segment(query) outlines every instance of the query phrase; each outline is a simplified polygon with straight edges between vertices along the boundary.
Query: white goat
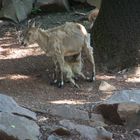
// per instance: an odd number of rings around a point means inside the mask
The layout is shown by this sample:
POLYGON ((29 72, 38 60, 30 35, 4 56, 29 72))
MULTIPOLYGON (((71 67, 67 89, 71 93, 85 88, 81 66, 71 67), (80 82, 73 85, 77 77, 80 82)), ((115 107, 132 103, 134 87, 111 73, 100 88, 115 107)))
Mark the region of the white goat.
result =
MULTIPOLYGON (((69 56, 73 56, 79 54, 80 54, 80 59, 81 57, 81 51, 83 50, 87 56, 88 59, 92 65, 92 75, 91 79, 92 81, 95 80, 95 65, 93 55, 93 50, 91 46, 89 41, 87 32, 84 26, 80 24, 71 22, 66 22, 66 23, 62 25, 51 29, 45 30, 35 27, 35 24, 34 24, 29 28, 27 30, 24 37, 22 44, 25 45, 31 44, 36 42, 39 46, 41 49, 45 51, 47 56, 51 56, 57 69, 57 63, 59 64, 60 70, 60 81, 59 85, 60 87, 63 86, 64 82, 63 81, 63 73, 66 71, 69 73, 71 73, 66 70, 68 68, 70 71, 70 68, 73 74, 72 67, 65 61, 64 57, 69 56)), ((80 60, 78 64, 82 65, 80 64, 81 59, 80 60)), ((79 66, 79 71, 81 71, 80 67, 79 66)))
POLYGON ((76 76, 80 76, 84 79, 87 79, 83 73, 82 74, 82 70, 83 64, 81 58, 81 53, 77 55, 76 55, 69 57, 71 56, 65 57, 64 69, 64 73, 66 73, 66 77, 68 80, 69 81, 76 87, 79 88, 79 87, 75 82, 74 78, 76 78, 76 76))

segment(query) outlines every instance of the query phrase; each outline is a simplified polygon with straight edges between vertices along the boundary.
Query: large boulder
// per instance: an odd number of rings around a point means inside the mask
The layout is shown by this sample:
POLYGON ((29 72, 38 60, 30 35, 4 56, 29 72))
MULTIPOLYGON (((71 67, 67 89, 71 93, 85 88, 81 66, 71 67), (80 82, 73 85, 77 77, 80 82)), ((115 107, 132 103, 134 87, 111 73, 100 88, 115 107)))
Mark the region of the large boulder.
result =
POLYGON ((58 105, 56 106, 51 107, 48 109, 48 113, 54 116, 59 116, 66 119, 76 119, 80 120, 78 119, 83 120, 89 120, 88 112, 81 110, 77 109, 73 106, 65 105, 58 105))
POLYGON ((117 91, 109 98, 105 101, 101 102, 95 106, 94 105, 94 109, 102 114, 104 118, 116 124, 121 124, 125 125, 130 129, 139 128, 140 126, 140 90, 123 90, 121 91, 117 91))
MULTIPOLYGON (((11 114, 2 112, 0 114, 0 132, 5 132, 4 133, 8 136, 11 136, 20 140, 27 140, 25 139, 34 140, 38 140, 39 132, 39 126, 34 121, 27 118, 11 114)), ((1 133, 0 133, 0 137, 1 137, 1 133)))
POLYGON ((48 111, 47 113, 52 115, 53 116, 57 116, 67 119, 69 119, 74 120, 72 119, 79 120, 83 120, 88 121, 90 120, 96 122, 104 122, 104 121, 103 117, 99 114, 95 114, 93 113, 92 112, 91 117, 88 112, 84 110, 76 108, 76 107, 68 105, 56 105, 58 106, 53 106, 49 108, 48 107, 48 111))
POLYGON ((21 0, 2 0, 2 7, 0 11, 0 18, 6 18, 11 20, 17 23, 18 22, 19 22, 27 18, 28 14, 31 13, 32 7, 34 0, 23 0, 25 1, 21 0))
POLYGON ((36 120, 36 114, 33 112, 20 106, 15 102, 13 98, 2 94, 0 94, 0 112, 4 112, 12 114, 17 114, 21 116, 25 116, 32 119, 36 120))
POLYGON ((85 125, 75 124, 72 122, 68 120, 61 120, 60 123, 61 125, 71 130, 75 130, 80 133, 80 134, 83 139, 92 140, 112 140, 112 134, 104 129, 103 127, 96 127, 98 128, 90 127, 85 125))
POLYGON ((23 140, 27 139, 32 140, 38 140, 39 135, 40 131, 39 132, 39 127, 34 120, 36 120, 36 114, 33 112, 29 110, 19 106, 13 99, 14 98, 1 94, 0 95, 0 140, 23 140))

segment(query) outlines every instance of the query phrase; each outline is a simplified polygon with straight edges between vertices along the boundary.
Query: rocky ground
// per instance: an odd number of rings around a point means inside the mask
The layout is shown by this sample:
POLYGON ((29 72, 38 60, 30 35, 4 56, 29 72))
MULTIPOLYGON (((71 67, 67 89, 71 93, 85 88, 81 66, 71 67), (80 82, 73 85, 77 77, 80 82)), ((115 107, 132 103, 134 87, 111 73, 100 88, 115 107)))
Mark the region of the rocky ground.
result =
MULTIPOLYGON (((33 45, 29 47, 25 48, 19 44, 18 40, 19 34, 17 31, 16 26, 19 30, 19 27, 9 23, 5 22, 4 24, 1 24, 0 33, 0 93, 11 96, 22 106, 23 106, 37 112, 38 119, 37 123, 38 123, 41 129, 42 136, 40 136, 40 140, 45 140, 51 135, 58 136, 58 139, 69 140, 86 140, 86 138, 83 138, 79 132, 74 130, 68 131, 60 130, 59 132, 53 131, 60 126, 60 121, 63 121, 64 119, 71 120, 73 123, 91 127, 92 128, 96 126, 104 126, 106 130, 112 132, 114 140, 139 140, 140 138, 139 136, 135 135, 130 131, 123 126, 110 124, 112 125, 107 126, 103 124, 94 123, 90 118, 90 105, 98 101, 104 100, 111 96, 114 90, 133 89, 140 89, 140 77, 137 75, 131 75, 131 77, 127 77, 127 72, 123 71, 122 73, 110 74, 102 73, 97 71, 96 82, 90 83, 80 79, 77 82, 81 88, 79 89, 74 88, 70 83, 66 83, 64 87, 60 89, 55 86, 50 85, 50 80, 52 77, 52 70, 53 66, 51 58, 46 57, 44 53, 39 49, 37 45, 33 45), (51 108, 57 108, 58 105, 67 105, 71 108, 73 107, 88 114, 88 119, 79 119, 79 116, 83 114, 80 112, 78 116, 76 113, 74 118, 68 118, 68 116, 71 117, 71 114, 66 114, 67 116, 60 115, 59 113, 51 113, 47 110, 54 110, 51 108)), ((59 25, 67 21, 76 21, 79 19, 79 15, 75 14, 75 11, 67 13, 52 13, 44 15, 37 17, 38 21, 42 23, 41 27, 46 29, 52 27, 59 25)), ((85 63, 86 66, 83 71, 88 75, 88 69, 90 69, 90 65, 87 63, 85 63)), ((91 9, 82 9, 78 11, 81 12, 86 13, 91 9)), ((89 23, 86 21, 81 22, 88 28, 89 23)))

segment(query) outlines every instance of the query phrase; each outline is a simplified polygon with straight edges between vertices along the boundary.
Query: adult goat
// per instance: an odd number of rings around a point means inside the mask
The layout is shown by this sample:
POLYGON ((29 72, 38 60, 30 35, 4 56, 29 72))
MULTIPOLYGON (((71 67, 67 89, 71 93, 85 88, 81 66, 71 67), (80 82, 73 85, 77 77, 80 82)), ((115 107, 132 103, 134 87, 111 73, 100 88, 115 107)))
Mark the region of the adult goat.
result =
POLYGON ((88 37, 88 34, 84 26, 78 23, 68 22, 66 22, 66 23, 60 26, 46 30, 41 29, 37 27, 35 27, 35 23, 30 27, 26 30, 22 43, 24 45, 26 45, 31 44, 36 42, 43 51, 45 51, 47 56, 51 56, 54 62, 54 63, 56 67, 58 62, 60 69, 60 80, 59 85, 60 87, 63 86, 64 82, 63 81, 63 75, 65 71, 66 66, 68 66, 64 58, 64 57, 69 56, 73 56, 79 54, 81 58, 81 51, 83 50, 87 56, 88 59, 92 65, 92 75, 91 79, 92 81, 95 80, 95 66, 93 54, 93 49, 90 45, 90 41, 88 37))

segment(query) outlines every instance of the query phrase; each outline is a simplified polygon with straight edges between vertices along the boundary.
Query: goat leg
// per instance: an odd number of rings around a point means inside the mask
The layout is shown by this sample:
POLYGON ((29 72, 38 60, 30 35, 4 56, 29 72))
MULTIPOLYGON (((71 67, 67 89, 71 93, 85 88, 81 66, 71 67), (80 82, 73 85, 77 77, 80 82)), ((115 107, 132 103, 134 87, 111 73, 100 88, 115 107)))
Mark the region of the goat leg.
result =
POLYGON ((70 83, 71 83, 75 86, 73 87, 79 88, 79 85, 75 83, 75 80, 73 79, 74 75, 70 66, 69 69, 67 72, 66 77, 70 83))
POLYGON ((52 59, 54 63, 54 72, 52 77, 53 77, 51 82, 49 83, 52 85, 57 84, 58 80, 57 78, 58 72, 58 66, 57 62, 56 57, 53 57, 52 59))
POLYGON ((57 56, 57 60, 59 65, 60 71, 60 80, 58 82, 58 87, 60 88, 64 86, 64 80, 63 79, 64 75, 63 77, 64 67, 64 56, 60 55, 62 56, 57 56))

